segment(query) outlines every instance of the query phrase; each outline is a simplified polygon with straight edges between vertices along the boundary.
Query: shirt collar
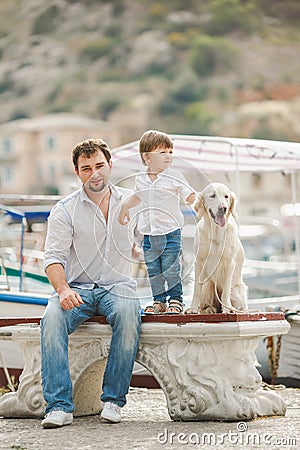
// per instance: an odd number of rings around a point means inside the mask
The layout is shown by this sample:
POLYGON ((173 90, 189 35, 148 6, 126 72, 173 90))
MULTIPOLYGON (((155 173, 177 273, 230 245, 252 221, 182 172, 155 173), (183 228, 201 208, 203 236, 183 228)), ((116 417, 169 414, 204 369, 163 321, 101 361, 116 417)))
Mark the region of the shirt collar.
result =
MULTIPOLYGON (((157 174, 157 178, 159 178, 163 175, 168 174, 170 170, 170 168, 167 168, 165 169, 161 172, 157 174)), ((148 173, 148 168, 144 168, 146 169, 142 172, 141 172, 145 177, 146 175, 148 179, 149 178, 148 173)))
MULTIPOLYGON (((118 188, 119 187, 114 186, 113 184, 109 183, 109 189, 110 187, 112 197, 116 200, 118 200, 122 198, 122 195, 118 188)), ((79 196, 80 194, 80 198, 81 202, 86 201, 91 202, 90 198, 88 196, 85 191, 84 186, 81 186, 79 196)))

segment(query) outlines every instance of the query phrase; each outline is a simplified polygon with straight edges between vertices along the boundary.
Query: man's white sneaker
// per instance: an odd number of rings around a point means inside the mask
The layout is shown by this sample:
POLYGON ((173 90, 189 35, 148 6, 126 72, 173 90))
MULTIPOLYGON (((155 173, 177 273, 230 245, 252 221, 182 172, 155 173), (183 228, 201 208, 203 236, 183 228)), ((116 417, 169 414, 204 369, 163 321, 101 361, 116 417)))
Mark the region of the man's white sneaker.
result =
POLYGON ((65 425, 69 425, 72 423, 73 419, 73 414, 58 410, 54 410, 56 411, 52 411, 45 415, 45 417, 42 421, 42 424, 43 428, 52 428, 61 427, 65 425))
POLYGON ((101 414, 101 418, 114 423, 118 423, 121 421, 121 417, 120 408, 119 406, 111 402, 104 402, 104 406, 102 411, 101 414))

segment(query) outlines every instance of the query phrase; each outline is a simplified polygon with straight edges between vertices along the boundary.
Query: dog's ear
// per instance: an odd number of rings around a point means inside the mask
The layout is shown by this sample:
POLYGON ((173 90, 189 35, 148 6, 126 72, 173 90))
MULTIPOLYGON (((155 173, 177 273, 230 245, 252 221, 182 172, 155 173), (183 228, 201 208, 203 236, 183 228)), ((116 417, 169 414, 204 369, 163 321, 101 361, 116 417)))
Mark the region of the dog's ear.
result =
POLYGON ((238 217, 236 209, 237 199, 235 193, 231 191, 231 197, 230 202, 229 213, 233 216, 235 220, 238 220, 238 217))
POLYGON ((194 203, 192 204, 192 208, 194 209, 197 214, 198 219, 200 219, 203 215, 204 211, 204 207, 203 198, 200 192, 196 194, 196 199, 194 203))

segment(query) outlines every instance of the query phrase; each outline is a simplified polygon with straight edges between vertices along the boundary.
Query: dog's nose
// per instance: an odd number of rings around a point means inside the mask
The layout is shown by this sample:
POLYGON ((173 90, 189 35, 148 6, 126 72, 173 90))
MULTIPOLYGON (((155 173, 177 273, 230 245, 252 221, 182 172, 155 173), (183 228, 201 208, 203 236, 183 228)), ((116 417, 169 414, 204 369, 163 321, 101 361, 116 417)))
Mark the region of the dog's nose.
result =
POLYGON ((219 205, 218 208, 218 215, 225 215, 227 210, 228 209, 224 206, 223 205, 219 205))

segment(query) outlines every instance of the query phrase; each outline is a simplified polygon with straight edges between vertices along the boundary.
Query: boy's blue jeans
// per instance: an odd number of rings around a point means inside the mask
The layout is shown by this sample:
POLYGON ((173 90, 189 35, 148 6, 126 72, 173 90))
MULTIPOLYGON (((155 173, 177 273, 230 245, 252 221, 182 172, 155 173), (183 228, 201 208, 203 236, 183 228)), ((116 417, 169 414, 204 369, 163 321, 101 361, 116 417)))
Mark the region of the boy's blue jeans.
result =
POLYGON ((182 251, 182 237, 181 230, 178 229, 165 235, 145 235, 143 245, 144 257, 148 272, 152 292, 154 301, 166 303, 168 297, 170 299, 182 301, 182 289, 181 274, 180 259, 182 251))
POLYGON ((109 354, 103 380, 103 392, 100 399, 105 402, 110 401, 122 407, 126 402, 126 396, 129 388, 134 362, 138 346, 141 322, 140 311, 140 303, 134 290, 124 285, 117 285, 108 291, 103 288, 96 288, 92 290, 74 289, 84 299, 84 304, 69 310, 63 310, 60 305, 59 298, 56 294, 50 299, 41 323, 42 382, 44 397, 47 404, 46 413, 55 410, 60 410, 71 413, 74 409, 68 355, 68 337, 81 323, 95 315, 103 315, 112 328, 112 336, 109 354))

